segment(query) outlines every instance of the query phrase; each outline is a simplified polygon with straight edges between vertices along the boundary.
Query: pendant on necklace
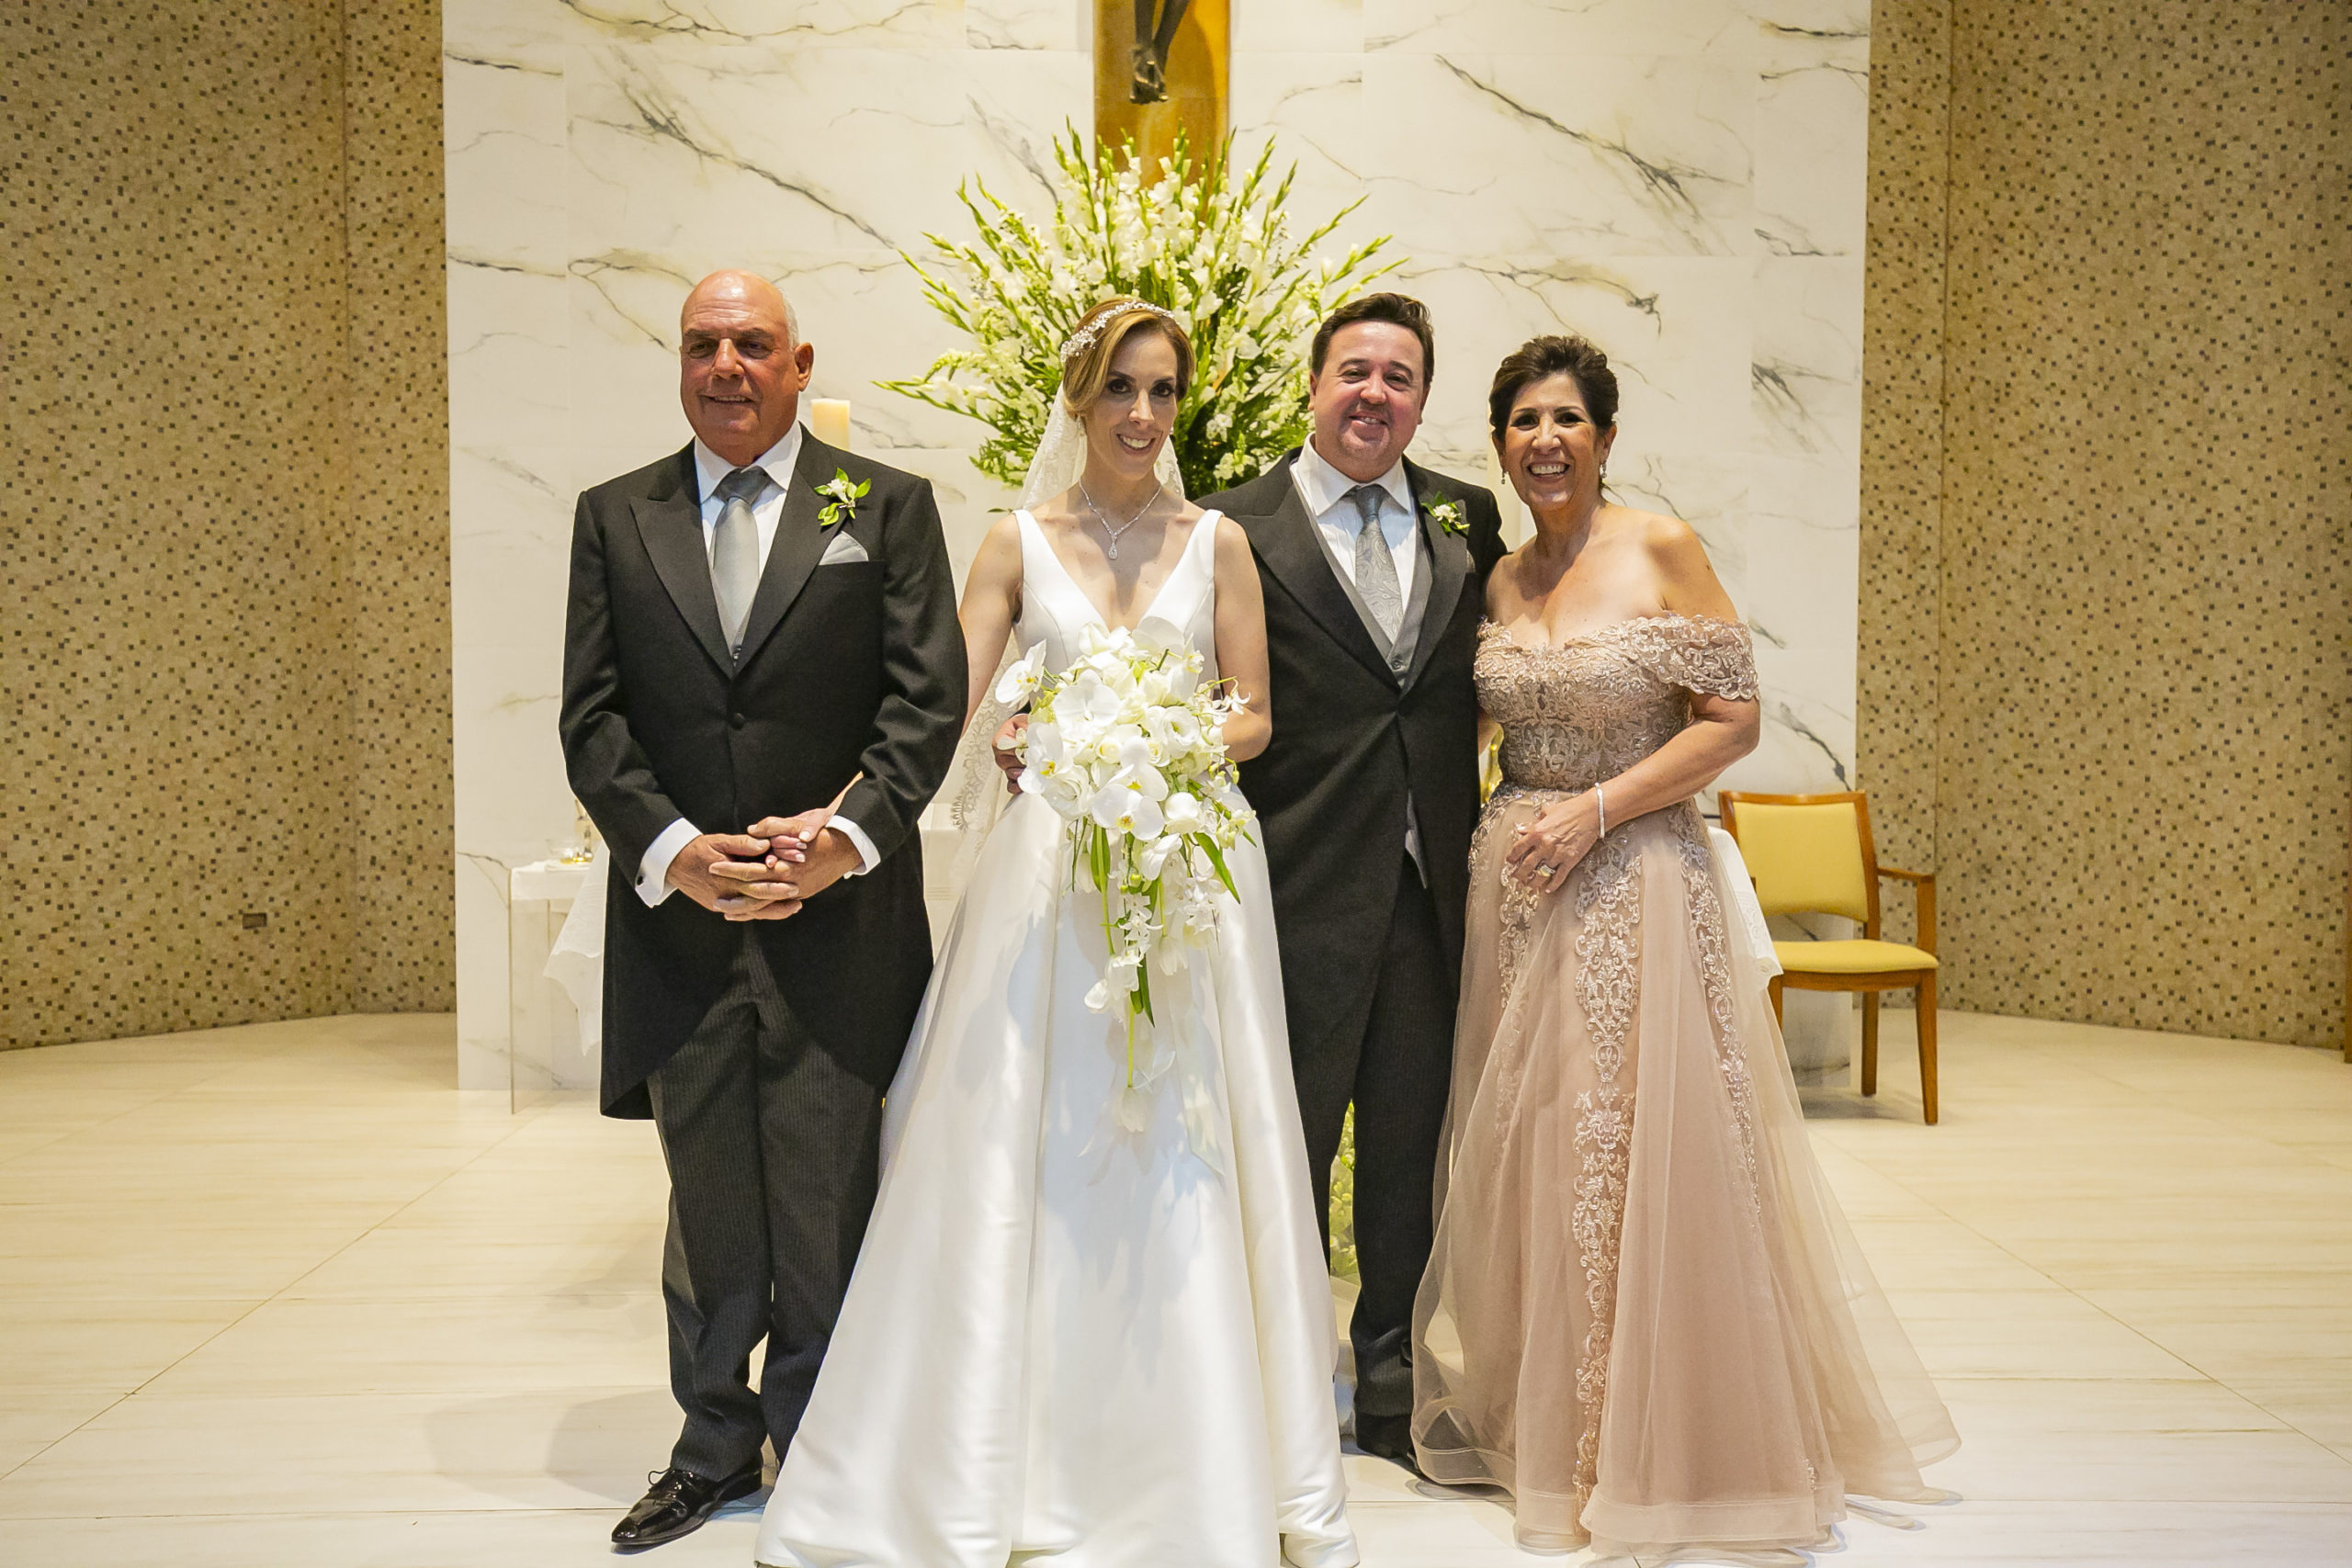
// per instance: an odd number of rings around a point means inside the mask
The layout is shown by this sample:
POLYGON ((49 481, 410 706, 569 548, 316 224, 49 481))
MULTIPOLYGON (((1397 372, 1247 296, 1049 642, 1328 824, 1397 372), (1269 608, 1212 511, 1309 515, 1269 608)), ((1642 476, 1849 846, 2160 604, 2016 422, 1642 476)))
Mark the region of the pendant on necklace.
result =
POLYGON ((1114 538, 1108 545, 1107 551, 1109 558, 1117 559, 1119 552, 1117 541, 1114 538))

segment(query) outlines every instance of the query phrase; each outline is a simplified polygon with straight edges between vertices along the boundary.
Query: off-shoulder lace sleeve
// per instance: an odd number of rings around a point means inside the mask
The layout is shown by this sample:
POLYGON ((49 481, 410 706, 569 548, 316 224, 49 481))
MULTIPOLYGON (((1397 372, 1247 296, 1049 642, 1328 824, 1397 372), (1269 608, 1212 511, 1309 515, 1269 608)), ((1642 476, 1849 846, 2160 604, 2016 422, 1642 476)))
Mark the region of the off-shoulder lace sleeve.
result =
POLYGON ((1750 635, 1744 625, 1702 616, 1668 615, 1627 623, 1627 649, 1637 662, 1665 682, 1699 694, 1739 701, 1754 700, 1759 693, 1750 635))

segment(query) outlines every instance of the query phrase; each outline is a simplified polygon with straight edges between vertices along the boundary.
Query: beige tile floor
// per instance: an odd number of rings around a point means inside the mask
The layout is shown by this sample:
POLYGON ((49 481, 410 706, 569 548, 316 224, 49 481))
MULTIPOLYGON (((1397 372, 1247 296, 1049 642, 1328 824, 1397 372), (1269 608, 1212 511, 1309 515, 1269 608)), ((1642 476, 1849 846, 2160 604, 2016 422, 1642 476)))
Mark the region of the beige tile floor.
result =
MULTIPOLYGON (((456 1092, 447 1018, 346 1018, 0 1055, 0 1564, 44 1567, 576 1564, 609 1560, 604 1537, 672 1436, 654 1277, 664 1183, 650 1130, 557 1102, 510 1114, 504 1097, 456 1092)), ((1930 1476, 1962 1497, 1903 1529, 1856 1517, 1834 1562, 1983 1564, 2352 1563, 2352 1067, 2316 1051, 1958 1015, 1945 1021, 1942 1126, 1923 1128, 1899 1014, 1882 1096, 1807 1090, 1815 1143, 1887 1287, 1948 1397, 1966 1443, 1930 1476)), ((1468 1568, 1519 1562, 1504 1513, 1486 1501, 1419 1496, 1395 1466, 1352 1456, 1353 1515, 1371 1568, 1468 1568)), ((756 1514, 738 1509, 652 1558, 662 1564, 748 1563, 756 1514)))

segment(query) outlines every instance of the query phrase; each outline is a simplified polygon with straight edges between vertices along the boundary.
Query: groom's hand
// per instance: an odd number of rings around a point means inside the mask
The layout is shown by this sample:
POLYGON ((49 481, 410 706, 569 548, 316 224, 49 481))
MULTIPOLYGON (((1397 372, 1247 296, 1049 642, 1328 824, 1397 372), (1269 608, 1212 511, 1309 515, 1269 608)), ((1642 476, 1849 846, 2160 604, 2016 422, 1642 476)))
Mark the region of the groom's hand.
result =
POLYGON ((721 879, 716 874, 717 867, 746 863, 754 868, 763 866, 771 846, 766 839, 736 834, 721 835, 703 834, 689 841, 673 859, 667 874, 671 886, 707 909, 724 913, 724 899, 739 897, 739 883, 721 879))
POLYGON ((802 903, 859 866, 861 856, 847 836, 831 829, 831 809, 820 807, 788 818, 767 818, 753 825, 751 836, 766 840, 771 848, 762 863, 725 864, 715 871, 736 896, 720 905, 720 911, 731 920, 786 919, 797 912, 802 903))

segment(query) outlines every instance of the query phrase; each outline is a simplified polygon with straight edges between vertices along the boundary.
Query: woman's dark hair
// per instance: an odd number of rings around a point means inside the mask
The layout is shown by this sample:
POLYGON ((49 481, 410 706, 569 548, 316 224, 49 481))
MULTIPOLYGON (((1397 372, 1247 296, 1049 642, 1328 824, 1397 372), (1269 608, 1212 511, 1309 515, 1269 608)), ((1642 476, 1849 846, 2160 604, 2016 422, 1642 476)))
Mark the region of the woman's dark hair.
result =
POLYGON ((1620 389, 1605 353, 1581 335, 1536 336, 1505 357, 1498 367, 1488 396, 1490 429, 1495 439, 1500 439, 1517 399, 1527 387, 1564 372, 1575 380, 1595 428, 1604 431, 1615 424, 1620 389))
POLYGON ((1332 338, 1342 327, 1363 321, 1384 321, 1402 326, 1415 334, 1423 351, 1423 390, 1433 380, 1434 362, 1433 333, 1426 307, 1417 299, 1392 291, 1359 296, 1338 308, 1318 326, 1311 344, 1310 372, 1319 376, 1332 338))

